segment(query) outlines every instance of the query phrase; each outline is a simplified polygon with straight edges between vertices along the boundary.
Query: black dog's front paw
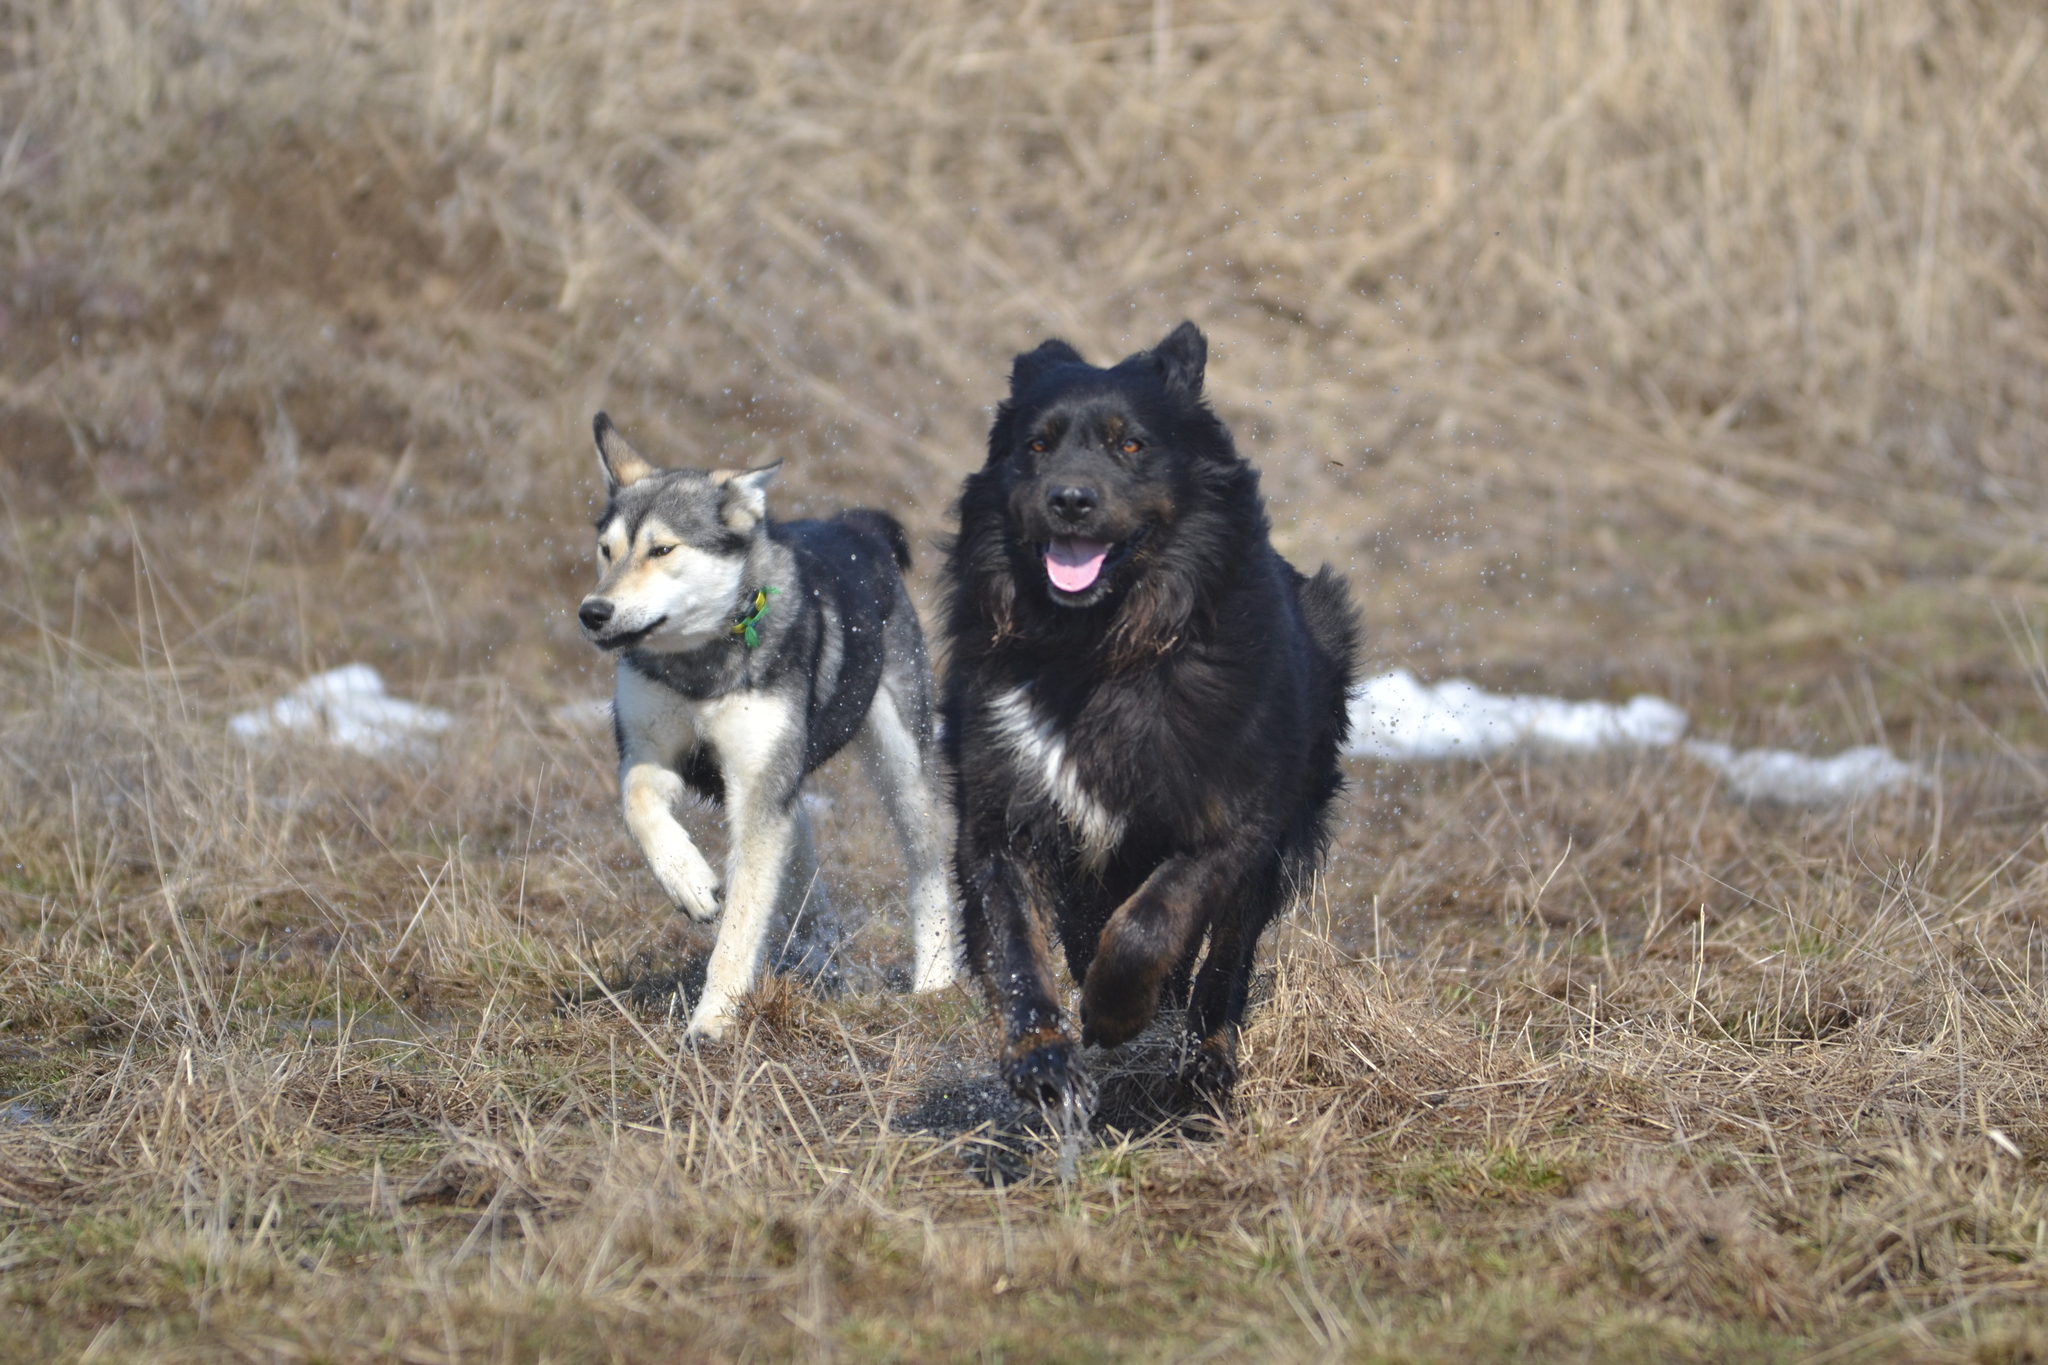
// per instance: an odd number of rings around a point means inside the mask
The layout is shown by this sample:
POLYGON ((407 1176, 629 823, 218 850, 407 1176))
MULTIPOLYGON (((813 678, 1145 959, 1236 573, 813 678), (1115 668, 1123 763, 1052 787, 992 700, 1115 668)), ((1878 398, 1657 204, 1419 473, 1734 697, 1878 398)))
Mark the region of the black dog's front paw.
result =
POLYGON ((1159 963, 1151 958, 1117 951, 1121 945, 1108 943, 1105 935, 1106 946, 1091 966, 1084 981, 1080 1010, 1083 1042, 1108 1048, 1122 1045, 1142 1032, 1157 1017, 1162 974, 1159 963))
POLYGON ((1105 993, 1096 996, 1084 995, 1080 1012, 1082 1040, 1088 1045, 1109 1048, 1117 1047, 1137 1036, 1156 1017, 1156 1008, 1144 1008, 1144 1002, 1112 996, 1105 1000, 1096 997, 1105 993))
POLYGON ((1005 1049, 999 1070, 1006 1084, 1021 1101, 1049 1112, 1093 1112, 1094 1086, 1080 1060, 1077 1045, 1063 1032, 1047 1028, 1012 1041, 1005 1049))
POLYGON ((1237 1081, 1236 1030, 1227 1026, 1206 1039, 1192 1040, 1179 1074, 1179 1083, 1183 1093, 1189 1099, 1219 1108, 1228 1103, 1237 1081))

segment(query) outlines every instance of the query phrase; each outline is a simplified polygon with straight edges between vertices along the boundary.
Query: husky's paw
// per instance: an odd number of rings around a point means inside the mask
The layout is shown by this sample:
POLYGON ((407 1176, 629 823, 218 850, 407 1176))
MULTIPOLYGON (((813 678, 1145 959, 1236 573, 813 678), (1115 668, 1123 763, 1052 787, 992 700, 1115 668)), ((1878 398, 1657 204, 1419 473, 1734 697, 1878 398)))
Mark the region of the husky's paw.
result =
POLYGON ((723 1042, 729 1038, 736 1022, 736 1013, 727 1002, 702 1001, 693 1013, 685 1034, 685 1042, 691 1044, 723 1042))
POLYGON ((674 907, 701 923, 717 918, 721 910, 720 879, 681 826, 665 815, 658 821, 633 823, 629 810, 629 823, 652 873, 674 907))
POLYGON ((1020 1100, 1048 1111, 1093 1113, 1096 1088, 1081 1062, 1076 1044, 1063 1032, 1049 1028, 1014 1040, 1005 1048, 998 1068, 1004 1081, 1020 1100))
POLYGON ((678 870, 656 867, 657 878, 676 909, 700 924, 717 920, 722 910, 722 893, 717 877, 705 866, 702 878, 678 874, 678 870))

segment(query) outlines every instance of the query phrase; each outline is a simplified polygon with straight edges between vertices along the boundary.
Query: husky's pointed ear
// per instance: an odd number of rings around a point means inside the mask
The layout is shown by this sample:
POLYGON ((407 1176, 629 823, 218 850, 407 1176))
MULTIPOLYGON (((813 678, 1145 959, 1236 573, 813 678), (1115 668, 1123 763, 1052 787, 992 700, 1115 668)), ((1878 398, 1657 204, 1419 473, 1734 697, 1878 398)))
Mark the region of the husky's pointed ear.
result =
POLYGON ((1202 395, 1207 352, 1206 339, 1198 327, 1185 319, 1153 348, 1152 355, 1162 379, 1169 389, 1178 390, 1193 399, 1202 395))
POLYGON ((593 420, 593 435, 608 491, 612 492, 635 483, 655 472, 655 467, 634 451, 614 426, 605 412, 600 411, 593 420))
POLYGON ((767 465, 744 471, 716 470, 710 476, 714 484, 724 489, 720 512, 721 520, 735 531, 747 532, 766 517, 766 492, 768 484, 783 462, 778 460, 767 465))
POLYGON ((1011 395, 1015 396, 1033 384, 1051 369, 1064 365, 1082 365, 1086 363, 1077 350, 1063 340, 1049 339, 1030 352, 1021 353, 1014 358, 1010 382, 1011 395))

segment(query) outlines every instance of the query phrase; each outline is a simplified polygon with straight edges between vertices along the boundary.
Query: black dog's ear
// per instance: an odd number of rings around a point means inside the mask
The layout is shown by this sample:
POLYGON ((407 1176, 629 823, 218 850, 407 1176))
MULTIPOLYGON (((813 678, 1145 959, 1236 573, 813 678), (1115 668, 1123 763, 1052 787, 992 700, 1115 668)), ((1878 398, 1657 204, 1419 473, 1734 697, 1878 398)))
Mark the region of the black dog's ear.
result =
POLYGON ((615 493, 619 488, 633 484, 655 472, 655 467, 634 451, 613 425, 605 412, 599 411, 593 420, 593 435, 609 492, 615 493))
POLYGON ((1058 366, 1085 364, 1083 357, 1070 344, 1058 339, 1049 339, 1031 351, 1017 355, 1013 363, 1010 384, 1012 396, 1016 395, 1034 383, 1048 371, 1058 366))
POLYGON ((1193 322, 1184 320, 1153 348, 1152 355, 1163 380, 1169 388, 1184 392, 1188 397, 1197 398, 1202 395, 1207 352, 1206 338, 1193 322))

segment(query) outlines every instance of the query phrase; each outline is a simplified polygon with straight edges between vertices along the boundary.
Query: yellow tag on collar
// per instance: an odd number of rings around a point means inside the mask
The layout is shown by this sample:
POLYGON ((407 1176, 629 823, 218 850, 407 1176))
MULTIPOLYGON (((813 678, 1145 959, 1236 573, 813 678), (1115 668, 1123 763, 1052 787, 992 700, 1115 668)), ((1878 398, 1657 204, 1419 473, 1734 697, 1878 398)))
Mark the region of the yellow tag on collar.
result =
POLYGON ((731 626, 732 633, 741 637, 746 647, 750 649, 757 647, 759 642, 757 627, 769 608, 769 597, 773 594, 779 595, 779 589, 771 586, 763 586, 757 590, 751 609, 731 626))

